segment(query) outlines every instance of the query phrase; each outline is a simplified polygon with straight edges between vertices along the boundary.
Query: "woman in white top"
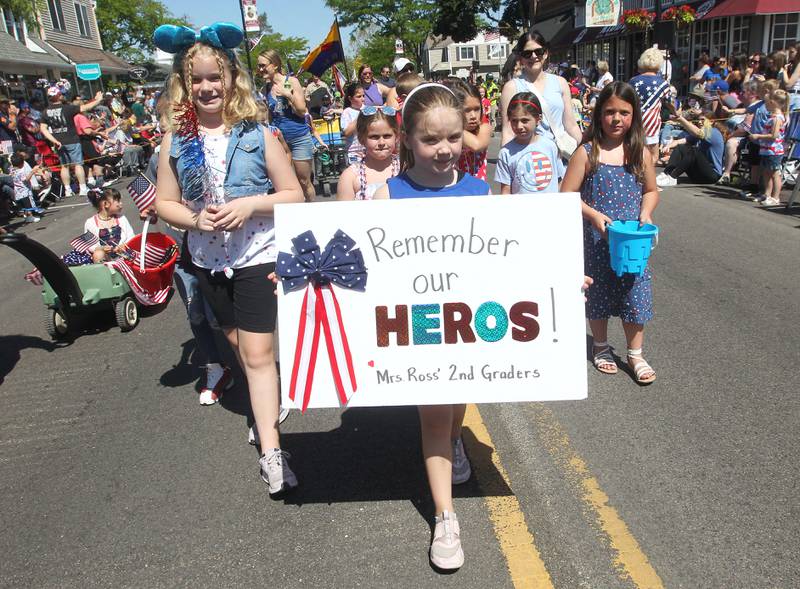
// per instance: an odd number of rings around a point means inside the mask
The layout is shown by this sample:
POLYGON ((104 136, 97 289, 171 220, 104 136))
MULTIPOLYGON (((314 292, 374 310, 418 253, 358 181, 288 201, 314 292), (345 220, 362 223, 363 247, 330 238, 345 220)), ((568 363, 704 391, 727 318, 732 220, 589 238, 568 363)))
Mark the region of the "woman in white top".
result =
POLYGON ((609 65, 607 61, 602 60, 597 62, 597 66, 599 77, 596 86, 591 88, 592 94, 592 104, 596 99, 597 97, 606 85, 614 81, 613 75, 609 71, 609 65))
MULTIPOLYGON (((518 56, 521 69, 519 77, 510 80, 504 84, 501 95, 502 137, 503 145, 514 139, 514 134, 508 119, 507 112, 508 106, 513 96, 520 92, 532 92, 538 96, 543 108, 550 115, 542 117, 535 131, 555 141, 557 136, 565 132, 580 143, 582 134, 572 113, 571 96, 568 84, 564 78, 544 71, 544 67, 548 57, 548 43, 538 31, 528 31, 519 38, 513 52, 518 56), (551 122, 555 129, 550 128, 551 122)), ((559 170, 559 176, 563 176, 565 168, 562 163, 559 170)))

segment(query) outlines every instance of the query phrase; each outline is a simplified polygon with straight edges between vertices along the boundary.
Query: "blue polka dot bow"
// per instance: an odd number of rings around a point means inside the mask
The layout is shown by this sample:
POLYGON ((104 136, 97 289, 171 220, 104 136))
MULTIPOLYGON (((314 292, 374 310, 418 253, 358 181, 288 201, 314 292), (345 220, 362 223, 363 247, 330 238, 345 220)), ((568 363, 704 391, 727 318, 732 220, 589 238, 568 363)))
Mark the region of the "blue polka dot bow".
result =
POLYGON ((159 26, 154 32, 153 37, 154 44, 160 49, 171 54, 175 54, 185 50, 199 42, 221 49, 230 50, 239 46, 244 38, 241 28, 233 24, 224 22, 219 22, 211 25, 202 27, 198 33, 186 26, 172 25, 168 24, 159 26))
POLYGON ((346 404, 357 389, 355 368, 347 337, 344 320, 333 286, 338 286, 357 291, 365 291, 367 274, 362 253, 356 246, 355 241, 341 230, 337 230, 334 236, 321 252, 312 231, 307 231, 292 239, 294 253, 278 252, 277 273, 283 280, 284 292, 305 289, 297 329, 297 340, 288 397, 294 402, 298 390, 303 395, 301 408, 304 413, 310 402, 320 336, 323 332, 334 385, 341 404, 346 404))
POLYGON ((355 241, 341 230, 337 231, 321 253, 313 232, 307 231, 292 239, 295 253, 279 252, 276 272, 283 282, 285 293, 301 289, 310 283, 315 286, 334 285, 358 291, 364 291, 366 287, 367 273, 362 253, 359 249, 354 249, 356 245, 355 241))

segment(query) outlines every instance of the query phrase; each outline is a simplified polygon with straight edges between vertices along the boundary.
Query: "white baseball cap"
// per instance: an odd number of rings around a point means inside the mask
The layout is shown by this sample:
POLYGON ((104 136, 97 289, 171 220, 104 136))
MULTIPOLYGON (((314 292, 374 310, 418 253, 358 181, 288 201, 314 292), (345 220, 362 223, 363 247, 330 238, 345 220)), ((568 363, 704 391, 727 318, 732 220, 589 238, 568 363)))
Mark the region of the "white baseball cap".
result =
POLYGON ((408 58, 400 57, 394 61, 393 67, 396 73, 399 73, 409 66, 413 69, 415 65, 408 58))

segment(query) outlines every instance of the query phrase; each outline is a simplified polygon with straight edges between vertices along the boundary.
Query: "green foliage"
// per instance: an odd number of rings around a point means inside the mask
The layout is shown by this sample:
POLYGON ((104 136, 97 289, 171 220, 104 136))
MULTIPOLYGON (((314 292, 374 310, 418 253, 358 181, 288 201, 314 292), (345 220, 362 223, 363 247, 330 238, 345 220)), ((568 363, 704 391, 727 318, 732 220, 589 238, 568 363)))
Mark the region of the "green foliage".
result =
POLYGON ((30 0, 0 0, 0 8, 9 10, 17 17, 22 18, 30 29, 34 30, 38 30, 38 26, 34 7, 34 3, 30 0))
POLYGON ((174 17, 160 0, 98 0, 95 12, 103 48, 131 62, 141 62, 146 54, 155 50, 152 40, 152 34, 156 27, 162 24, 170 24, 189 25, 188 17, 174 17))
POLYGON ((433 27, 433 34, 442 37, 450 37, 457 42, 464 42, 475 38, 479 32, 488 28, 486 17, 499 10, 502 0, 439 0, 439 11, 433 27))
MULTIPOLYGON (((375 35, 368 39, 364 44, 359 47, 356 59, 356 63, 351 63, 350 67, 356 67, 362 64, 367 64, 371 66, 377 76, 381 68, 385 65, 391 66, 395 58, 395 43, 393 38, 387 36, 375 35)), ((353 72, 347 72, 346 74, 349 78, 353 72)))
MULTIPOLYGON (((266 13, 260 13, 259 18, 262 34, 258 43, 250 52, 252 72, 257 72, 256 63, 258 54, 269 49, 276 50, 281 56, 284 63, 284 71, 287 59, 295 72, 309 52, 309 41, 302 37, 285 36, 275 31, 268 21, 266 13)), ((259 34, 248 33, 254 40, 259 38, 259 34)), ((246 55, 241 55, 242 62, 246 62, 246 55)))
POLYGON ((341 26, 355 25, 357 31, 370 37, 377 36, 387 37, 393 44, 396 37, 403 41, 406 53, 415 63, 419 64, 424 41, 432 31, 433 25, 439 12, 437 0, 373 0, 366 2, 362 0, 326 0, 326 4, 338 15, 341 26))

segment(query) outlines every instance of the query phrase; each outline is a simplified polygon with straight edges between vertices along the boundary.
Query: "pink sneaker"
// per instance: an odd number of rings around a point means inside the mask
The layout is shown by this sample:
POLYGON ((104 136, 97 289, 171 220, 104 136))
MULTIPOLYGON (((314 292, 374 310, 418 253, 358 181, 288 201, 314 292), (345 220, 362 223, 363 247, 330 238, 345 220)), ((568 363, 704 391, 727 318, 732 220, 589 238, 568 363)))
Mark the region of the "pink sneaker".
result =
POLYGON ((217 363, 209 363, 206 367, 206 381, 204 387, 200 390, 199 400, 201 405, 212 405, 217 403, 222 396, 224 391, 230 386, 232 379, 230 368, 217 363))

